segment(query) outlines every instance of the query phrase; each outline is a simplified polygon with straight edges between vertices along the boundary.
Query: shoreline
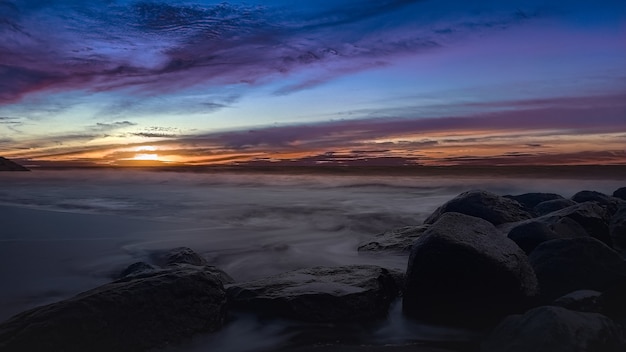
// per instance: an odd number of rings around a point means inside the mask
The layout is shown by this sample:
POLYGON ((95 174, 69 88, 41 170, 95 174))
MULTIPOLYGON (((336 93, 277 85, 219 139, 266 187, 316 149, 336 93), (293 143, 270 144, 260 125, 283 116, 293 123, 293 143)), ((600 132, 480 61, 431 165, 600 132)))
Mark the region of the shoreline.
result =
POLYGON ((97 166, 61 166, 31 167, 32 172, 52 170, 59 171, 86 170, 109 170, 118 172, 129 171, 171 172, 190 173, 223 174, 262 174, 352 176, 416 176, 421 177, 444 176, 452 178, 473 177, 533 177, 543 179, 555 179, 564 178, 576 180, 581 179, 598 179, 621 180, 626 178, 626 165, 582 165, 560 166, 424 166, 296 166, 287 165, 253 166, 238 165, 240 166, 187 166, 123 167, 97 166))

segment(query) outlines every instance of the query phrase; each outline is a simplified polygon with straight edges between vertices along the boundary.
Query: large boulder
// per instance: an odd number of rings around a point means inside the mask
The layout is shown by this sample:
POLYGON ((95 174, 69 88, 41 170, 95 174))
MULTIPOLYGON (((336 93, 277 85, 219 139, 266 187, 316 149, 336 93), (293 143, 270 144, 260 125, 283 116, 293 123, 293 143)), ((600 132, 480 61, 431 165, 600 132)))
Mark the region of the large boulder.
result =
POLYGON ((626 264, 619 254, 601 242, 591 237, 580 237, 582 238, 561 239, 553 240, 542 243, 530 254, 529 259, 538 279, 542 299, 547 303, 561 296, 577 290, 595 290, 601 292, 626 279, 626 264))
POLYGON ((533 212, 539 216, 542 216, 577 204, 575 201, 568 199, 555 199, 551 200, 545 201, 538 204, 533 208, 533 212))
POLYGON ((564 308, 551 306, 544 306, 533 309, 522 315, 515 315, 507 317, 495 328, 481 346, 481 352, 597 352, 621 352, 626 349, 620 328, 610 319, 600 314, 570 311, 564 308))
POLYGON ((300 320, 318 322, 326 322, 356 320, 385 316, 391 303, 399 294, 403 273, 371 265, 353 265, 336 267, 317 267, 297 270, 254 281, 227 285, 227 292, 231 303, 234 308, 254 311, 263 315, 280 316, 300 320))
POLYGON ((182 265, 163 270, 144 270, 142 275, 131 275, 63 301, 29 310, 17 315, 0 325, 0 351, 143 351, 176 343, 196 333, 218 330, 225 321, 227 297, 221 281, 216 275, 200 266, 182 265))
POLYGON ((602 193, 594 191, 589 191, 585 190, 577 193, 571 198, 574 201, 579 203, 590 202, 596 202, 607 210, 609 216, 615 213, 620 204, 624 204, 624 201, 618 198, 612 197, 602 193))
POLYGON ((423 225, 419 226, 409 226, 391 230, 377 235, 372 239, 362 242, 358 247, 358 251, 367 252, 379 252, 383 251, 388 252, 409 253, 415 240, 428 229, 429 225, 423 225))
POLYGON ((526 254, 530 254, 538 245, 546 241, 563 238, 586 237, 589 235, 582 226, 570 218, 566 217, 542 217, 522 222, 511 229, 508 233, 508 237, 516 243, 526 254))
POLYGON ((415 242, 409 259, 403 303, 404 312, 410 316, 423 320, 444 324, 472 326, 491 324, 508 314, 519 311, 537 294, 537 280, 524 252, 512 241, 503 235, 490 223, 482 219, 458 213, 445 213, 415 242))
POLYGON ((601 309, 598 302, 599 298, 602 294, 601 292, 592 290, 579 290, 567 294, 555 300, 551 305, 557 306, 571 310, 585 312, 590 312, 601 313, 601 309))
POLYGON ((495 225, 499 225, 504 223, 521 221, 532 218, 532 215, 523 209, 523 206, 514 200, 500 196, 490 192, 479 190, 472 190, 461 194, 436 209, 424 222, 426 224, 433 224, 445 213, 450 212, 454 212, 480 218, 488 221, 495 225))
POLYGON ((526 193, 519 195, 505 195, 504 197, 512 199, 516 201, 522 205, 527 211, 532 211, 532 209, 540 203, 548 201, 564 199, 561 195, 556 194, 552 193, 526 193))
POLYGON ((626 200, 626 187, 621 187, 613 192, 613 197, 618 198, 624 200, 626 200))
POLYGON ((626 251, 626 204, 621 206, 615 213, 612 217, 609 226, 610 236, 615 248, 622 251, 626 251))
POLYGON ((609 221, 610 217, 606 209, 594 202, 585 202, 550 213, 539 218, 536 220, 548 223, 555 223, 564 218, 568 218, 576 222, 591 236, 601 241, 610 246, 612 246, 612 242, 609 230, 609 221))

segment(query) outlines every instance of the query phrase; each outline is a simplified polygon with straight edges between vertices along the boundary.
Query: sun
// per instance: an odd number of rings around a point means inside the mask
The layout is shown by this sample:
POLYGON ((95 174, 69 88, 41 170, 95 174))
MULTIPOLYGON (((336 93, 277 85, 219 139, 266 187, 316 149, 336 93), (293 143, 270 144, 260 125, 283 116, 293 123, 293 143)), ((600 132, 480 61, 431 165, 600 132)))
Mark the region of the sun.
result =
POLYGON ((157 153, 149 153, 152 152, 157 151, 157 148, 153 146, 140 146, 136 148, 135 149, 136 152, 141 152, 143 153, 138 153, 131 159, 134 160, 141 160, 158 161, 159 157, 157 153))
POLYGON ((135 154, 135 156, 131 159, 134 160, 150 160, 157 161, 159 160, 158 155, 159 154, 135 154))

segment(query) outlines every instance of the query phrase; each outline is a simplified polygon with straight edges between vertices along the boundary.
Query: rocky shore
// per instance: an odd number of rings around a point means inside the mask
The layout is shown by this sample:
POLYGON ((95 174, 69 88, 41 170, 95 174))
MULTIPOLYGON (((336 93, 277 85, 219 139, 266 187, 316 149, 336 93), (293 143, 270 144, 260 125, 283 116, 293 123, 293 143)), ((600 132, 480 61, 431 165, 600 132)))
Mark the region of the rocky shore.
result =
POLYGON ((401 299, 403 314, 410 319, 427 324, 468 329, 476 332, 470 341, 433 341, 416 344, 385 346, 366 344, 340 345, 313 342, 282 351, 466 351, 497 352, 626 351, 626 188, 620 188, 611 195, 583 190, 569 199, 550 193, 530 193, 518 195, 500 195, 480 190, 464 192, 439 207, 421 225, 390 229, 359 245, 358 250, 365 255, 409 255, 407 269, 402 271, 367 265, 304 268, 249 282, 238 282, 189 248, 182 247, 154 254, 149 261, 132 263, 111 282, 62 301, 28 310, 0 324, 0 351, 145 351, 175 346, 197 335, 214 333, 227 325, 233 312, 244 312, 264 317, 315 323, 367 322, 385 319, 393 302, 401 299))

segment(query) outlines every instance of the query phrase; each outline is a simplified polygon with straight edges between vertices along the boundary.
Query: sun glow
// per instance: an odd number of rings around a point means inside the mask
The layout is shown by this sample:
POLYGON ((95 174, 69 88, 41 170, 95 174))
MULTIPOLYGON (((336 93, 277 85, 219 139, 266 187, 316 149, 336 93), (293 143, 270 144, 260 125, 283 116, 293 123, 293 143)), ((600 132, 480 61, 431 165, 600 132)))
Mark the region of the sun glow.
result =
POLYGON ((149 160, 158 161, 159 159, 158 154, 135 154, 135 156, 131 159, 136 160, 149 160))

